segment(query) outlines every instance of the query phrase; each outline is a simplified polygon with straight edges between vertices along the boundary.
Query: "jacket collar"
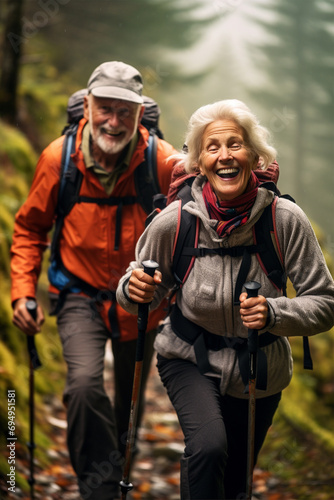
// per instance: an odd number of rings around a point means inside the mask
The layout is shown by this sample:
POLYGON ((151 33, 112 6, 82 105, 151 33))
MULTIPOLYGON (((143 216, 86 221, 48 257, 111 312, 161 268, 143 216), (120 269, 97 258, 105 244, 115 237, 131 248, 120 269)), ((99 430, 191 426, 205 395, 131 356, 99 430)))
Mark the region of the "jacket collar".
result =
MULTIPOLYGON (((125 175, 131 175, 137 166, 144 161, 145 154, 144 152, 148 145, 149 132, 143 125, 139 124, 138 129, 138 139, 137 146, 134 152, 130 161, 129 167, 125 175)), ((79 123, 77 132, 74 158, 80 171, 85 172, 86 168, 83 155, 82 148, 82 137, 84 126, 86 125, 87 121, 84 117, 79 123)))
MULTIPOLYGON (((222 240, 215 231, 217 221, 210 219, 207 212, 202 194, 203 187, 206 181, 205 177, 199 174, 194 181, 192 185, 192 195, 195 201, 191 201, 185 205, 184 209, 200 218, 204 225, 210 233, 212 240, 216 242, 221 242, 222 240)), ((250 218, 245 225, 233 231, 229 237, 228 237, 230 244, 238 244, 233 241, 239 237, 240 233, 245 232, 259 219, 262 214, 265 207, 271 204, 275 196, 273 192, 263 188, 259 187, 257 196, 251 212, 250 218)))

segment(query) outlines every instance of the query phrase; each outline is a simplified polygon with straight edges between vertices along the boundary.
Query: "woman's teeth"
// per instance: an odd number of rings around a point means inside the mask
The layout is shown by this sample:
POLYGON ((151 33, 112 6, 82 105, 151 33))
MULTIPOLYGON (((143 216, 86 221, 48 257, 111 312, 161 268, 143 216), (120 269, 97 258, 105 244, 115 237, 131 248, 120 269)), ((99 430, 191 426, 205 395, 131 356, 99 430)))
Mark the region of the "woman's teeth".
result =
POLYGON ((216 172, 219 177, 224 178, 232 178, 236 176, 239 172, 239 169, 237 168, 223 168, 225 169, 221 169, 216 172))

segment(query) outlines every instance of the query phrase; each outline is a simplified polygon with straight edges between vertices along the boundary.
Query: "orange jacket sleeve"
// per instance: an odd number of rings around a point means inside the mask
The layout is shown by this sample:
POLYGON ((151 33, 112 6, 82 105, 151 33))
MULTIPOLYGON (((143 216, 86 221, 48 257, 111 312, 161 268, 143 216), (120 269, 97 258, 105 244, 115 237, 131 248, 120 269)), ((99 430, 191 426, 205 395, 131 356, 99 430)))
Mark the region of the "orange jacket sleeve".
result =
POLYGON ((27 199, 16 215, 11 250, 11 275, 12 285, 11 296, 12 302, 23 297, 35 297, 37 283, 40 272, 43 253, 48 246, 48 233, 52 228, 55 216, 55 211, 59 186, 59 177, 63 137, 51 143, 42 153, 38 162, 30 191, 27 199))

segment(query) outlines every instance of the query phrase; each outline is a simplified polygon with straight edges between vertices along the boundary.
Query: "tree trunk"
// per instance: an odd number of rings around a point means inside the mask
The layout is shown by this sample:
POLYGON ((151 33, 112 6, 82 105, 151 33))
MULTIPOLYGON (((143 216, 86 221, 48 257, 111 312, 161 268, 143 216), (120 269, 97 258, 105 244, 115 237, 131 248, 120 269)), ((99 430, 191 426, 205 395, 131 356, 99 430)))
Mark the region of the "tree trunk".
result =
POLYGON ((17 93, 21 47, 23 42, 22 33, 22 14, 23 0, 7 0, 6 11, 2 44, 2 52, 0 84, 0 117, 12 124, 16 124, 17 114, 17 93))

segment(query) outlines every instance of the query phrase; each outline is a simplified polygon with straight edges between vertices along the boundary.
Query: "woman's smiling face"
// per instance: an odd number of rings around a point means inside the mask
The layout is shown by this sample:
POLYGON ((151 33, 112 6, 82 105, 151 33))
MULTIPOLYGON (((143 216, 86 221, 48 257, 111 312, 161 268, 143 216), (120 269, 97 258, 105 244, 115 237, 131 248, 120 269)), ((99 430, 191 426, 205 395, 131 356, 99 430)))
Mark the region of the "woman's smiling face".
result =
POLYGON ((205 130, 202 139, 202 149, 199 161, 199 166, 201 174, 206 176, 218 198, 221 201, 229 201, 243 194, 247 186, 252 171, 257 167, 258 157, 246 146, 243 130, 237 123, 231 120, 224 119, 215 121, 208 125, 205 130))

